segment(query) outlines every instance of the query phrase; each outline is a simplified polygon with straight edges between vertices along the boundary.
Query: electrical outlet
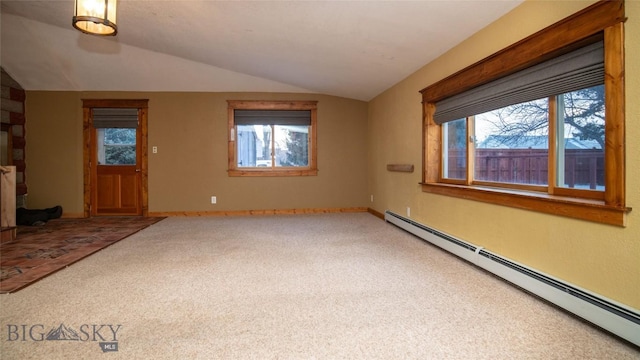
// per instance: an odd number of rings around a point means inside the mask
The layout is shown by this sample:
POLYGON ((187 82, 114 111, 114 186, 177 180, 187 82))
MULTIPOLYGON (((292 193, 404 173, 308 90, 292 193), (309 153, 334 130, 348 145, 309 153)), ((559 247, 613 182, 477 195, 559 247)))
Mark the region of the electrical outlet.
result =
POLYGON ((153 146, 152 149, 152 153, 156 154, 158 151, 158 150, 157 146, 153 146))
POLYGON ((407 209, 407 217, 410 217, 411 215, 411 211, 410 207, 405 208, 407 209))
POLYGON ((373 204, 374 200, 374 195, 371 195, 370 198, 370 200, 373 204))
POLYGON ((211 204, 216 204, 217 202, 217 197, 215 196, 211 196, 211 204))

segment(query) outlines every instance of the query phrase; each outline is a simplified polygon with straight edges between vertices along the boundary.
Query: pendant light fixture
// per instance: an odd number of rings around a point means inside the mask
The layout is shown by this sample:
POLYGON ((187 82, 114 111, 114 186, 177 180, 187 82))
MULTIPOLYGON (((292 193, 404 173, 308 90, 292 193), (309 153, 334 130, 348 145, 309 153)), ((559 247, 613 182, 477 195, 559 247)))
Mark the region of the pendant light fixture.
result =
POLYGON ((74 27, 84 33, 103 36, 114 36, 117 34, 116 15, 116 0, 75 0, 74 14, 72 23, 74 27))

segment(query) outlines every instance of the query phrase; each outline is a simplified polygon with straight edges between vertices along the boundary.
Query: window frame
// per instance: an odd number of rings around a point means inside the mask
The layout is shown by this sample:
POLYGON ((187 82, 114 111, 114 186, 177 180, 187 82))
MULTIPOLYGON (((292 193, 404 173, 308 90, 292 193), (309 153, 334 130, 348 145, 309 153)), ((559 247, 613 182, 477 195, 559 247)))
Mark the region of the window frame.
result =
MULTIPOLYGON (((502 205, 624 227, 626 219, 625 214, 631 210, 625 204, 625 171, 624 126, 625 118, 624 69, 624 2, 620 0, 598 2, 460 71, 421 90, 423 107, 423 168, 421 185, 424 192, 456 197, 502 205), (454 181, 443 179, 442 168, 442 126, 435 123, 433 119, 436 102, 565 53, 591 42, 594 36, 604 37, 605 59, 605 190, 602 197, 585 195, 584 191, 549 186, 546 192, 535 191, 524 186, 505 186, 495 187, 494 183, 477 182, 471 185, 469 172, 474 170, 469 163, 467 181, 454 181)), ((549 165, 550 176, 554 176, 555 166, 549 165)), ((555 157, 555 148, 550 146, 550 156, 555 157)), ((556 127, 550 123, 550 132, 556 127)), ((550 115, 550 122, 555 117, 550 115)))
MULTIPOLYGON (((604 201, 605 190, 599 190, 572 188, 556 185, 557 181, 558 165, 560 161, 557 152, 557 148, 552 144, 557 144, 564 138, 558 138, 558 99, 560 95, 544 98, 547 102, 548 116, 548 144, 551 144, 547 150, 547 174, 547 185, 541 184, 515 183, 477 179, 475 171, 476 159, 475 155, 477 148, 475 141, 475 126, 476 116, 474 115, 464 118, 465 130, 468 135, 465 147, 466 152, 465 161, 467 165, 465 172, 465 179, 446 177, 444 173, 445 151, 444 147, 442 148, 443 154, 442 158, 443 166, 439 180, 441 183, 475 186, 482 186, 513 189, 517 189, 525 191, 530 191, 545 192, 550 194, 580 198, 594 199, 604 201)), ((441 131, 442 142, 445 143, 445 131, 441 131)), ((444 126, 452 122, 448 122, 441 125, 444 126)))
POLYGON ((286 176, 316 176, 318 171, 317 166, 317 101, 273 101, 251 100, 227 100, 228 104, 228 128, 227 132, 228 140, 228 175, 241 177, 244 176, 263 177, 286 176), (309 132, 309 165, 305 167, 237 167, 237 148, 236 143, 237 129, 235 125, 234 112, 235 109, 252 110, 309 110, 311 114, 311 122, 309 132))

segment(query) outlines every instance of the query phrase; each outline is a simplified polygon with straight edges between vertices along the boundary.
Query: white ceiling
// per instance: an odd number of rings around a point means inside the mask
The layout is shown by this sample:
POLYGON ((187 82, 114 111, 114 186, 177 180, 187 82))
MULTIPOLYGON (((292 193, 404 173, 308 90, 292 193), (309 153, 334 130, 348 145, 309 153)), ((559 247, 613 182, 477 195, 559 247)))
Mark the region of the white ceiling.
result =
POLYGON ((83 34, 71 27, 74 0, 20 1, 1 1, 1 63, 3 68, 27 90, 118 91, 235 91, 314 92, 368 101, 520 4, 524 0, 322 1, 259 1, 119 0, 118 5, 118 36, 106 38, 83 34))

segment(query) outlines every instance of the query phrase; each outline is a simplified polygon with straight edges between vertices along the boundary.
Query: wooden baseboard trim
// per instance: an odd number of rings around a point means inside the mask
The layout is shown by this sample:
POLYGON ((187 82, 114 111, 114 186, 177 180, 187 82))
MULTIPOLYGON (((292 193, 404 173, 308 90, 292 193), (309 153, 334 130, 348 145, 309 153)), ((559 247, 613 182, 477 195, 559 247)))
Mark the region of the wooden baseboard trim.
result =
POLYGON ((67 213, 63 211, 61 218, 67 218, 72 219, 81 218, 85 218, 84 213, 67 213))
POLYGON ((366 212, 369 210, 365 207, 354 207, 352 208, 320 208, 298 209, 280 209, 258 210, 242 210, 220 211, 182 211, 156 212, 150 211, 147 216, 154 217, 181 217, 216 216, 239 216, 262 215, 282 215, 305 214, 338 213, 349 213, 366 212))
POLYGON ((377 211, 371 208, 368 208, 367 211, 368 212, 373 215, 383 220, 385 219, 384 214, 377 211))

